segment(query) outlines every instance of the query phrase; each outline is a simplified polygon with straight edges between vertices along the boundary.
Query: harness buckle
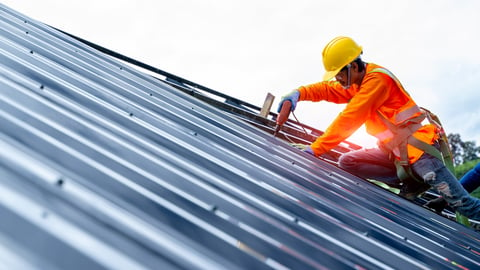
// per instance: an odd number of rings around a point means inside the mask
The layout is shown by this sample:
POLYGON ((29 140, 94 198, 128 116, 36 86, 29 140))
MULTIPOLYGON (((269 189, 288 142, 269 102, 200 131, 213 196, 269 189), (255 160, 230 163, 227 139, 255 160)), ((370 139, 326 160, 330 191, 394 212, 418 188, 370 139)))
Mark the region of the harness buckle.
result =
POLYGON ((398 163, 399 165, 404 166, 409 166, 409 164, 408 160, 399 160, 398 163))

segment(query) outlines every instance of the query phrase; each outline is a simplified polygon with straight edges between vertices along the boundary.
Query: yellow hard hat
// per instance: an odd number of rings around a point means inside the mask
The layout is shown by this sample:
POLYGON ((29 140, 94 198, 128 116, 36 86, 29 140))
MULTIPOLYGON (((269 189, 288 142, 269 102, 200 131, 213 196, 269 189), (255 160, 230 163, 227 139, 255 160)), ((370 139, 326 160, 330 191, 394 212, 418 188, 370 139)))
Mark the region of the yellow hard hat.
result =
POLYGON ((326 72, 322 80, 329 80, 336 76, 339 71, 344 67, 349 64, 359 56, 362 52, 362 47, 357 44, 354 40, 348 37, 340 36, 330 41, 325 47, 322 53, 324 67, 326 72))

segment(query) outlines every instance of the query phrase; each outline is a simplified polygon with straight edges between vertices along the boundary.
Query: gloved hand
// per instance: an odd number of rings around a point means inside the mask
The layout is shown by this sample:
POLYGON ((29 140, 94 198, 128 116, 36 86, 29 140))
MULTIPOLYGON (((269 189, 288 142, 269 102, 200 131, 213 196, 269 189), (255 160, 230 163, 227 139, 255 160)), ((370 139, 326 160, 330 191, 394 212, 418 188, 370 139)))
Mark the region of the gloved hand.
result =
POLYGON ((314 152, 313 153, 313 149, 309 146, 308 146, 302 151, 305 152, 314 156, 316 156, 314 152))
POLYGON ((277 111, 279 114, 280 112, 284 101, 288 100, 291 101, 292 105, 291 107, 291 111, 294 111, 300 95, 300 92, 296 89, 282 96, 281 100, 279 103, 277 111))
POLYGON ((315 155, 311 147, 310 146, 310 145, 298 143, 291 143, 290 145, 302 151, 310 154, 315 156, 315 155))
POLYGON ((302 151, 303 151, 309 146, 308 144, 294 143, 290 143, 290 145, 302 151))

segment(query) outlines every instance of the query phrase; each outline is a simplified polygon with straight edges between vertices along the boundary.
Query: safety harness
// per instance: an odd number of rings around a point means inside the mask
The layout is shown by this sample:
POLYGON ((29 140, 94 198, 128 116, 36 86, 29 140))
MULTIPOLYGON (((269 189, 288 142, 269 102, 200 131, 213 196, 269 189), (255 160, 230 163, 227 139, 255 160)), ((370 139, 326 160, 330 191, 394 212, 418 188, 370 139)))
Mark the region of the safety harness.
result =
MULTIPOLYGON (((391 155, 396 148, 399 152, 399 159, 392 157, 395 161, 395 165, 397 169, 397 175, 402 182, 408 181, 409 178, 424 184, 422 179, 414 173, 409 163, 408 150, 407 145, 409 144, 441 160, 450 171, 455 175, 453 157, 448 141, 448 138, 438 117, 427 109, 417 107, 422 113, 418 116, 407 120, 400 125, 396 125, 391 122, 377 110, 377 112, 385 125, 393 135, 392 140, 382 144, 381 147, 384 147, 391 155), (439 148, 419 140, 412 135, 422 126, 422 122, 425 118, 428 119, 429 123, 435 126, 438 137, 437 141, 439 148)), ((397 78, 390 72, 383 68, 376 68, 369 72, 378 72, 386 74, 395 81, 398 87, 406 93, 403 87, 397 78)), ((470 228, 469 219, 461 214, 457 210, 456 215, 456 221, 470 228)))
MULTIPOLYGON (((377 113, 390 132, 394 134, 390 141, 381 144, 381 147, 390 153, 397 151, 399 159, 394 158, 397 171, 397 176, 403 181, 410 178, 423 183, 423 179, 421 179, 412 171, 409 160, 407 145, 411 145, 441 160, 452 173, 454 172, 453 157, 449 146, 447 137, 441 124, 438 117, 427 109, 415 107, 422 112, 419 116, 409 119, 399 125, 394 124, 378 111, 377 113), (413 135, 419 128, 423 126, 422 123, 425 119, 428 119, 429 123, 435 126, 439 137, 437 141, 440 147, 440 150, 434 146, 417 139, 413 135)), ((397 78, 390 72, 383 68, 376 68, 368 73, 375 72, 384 73, 394 80, 399 88, 403 90, 406 93, 403 87, 397 78)))

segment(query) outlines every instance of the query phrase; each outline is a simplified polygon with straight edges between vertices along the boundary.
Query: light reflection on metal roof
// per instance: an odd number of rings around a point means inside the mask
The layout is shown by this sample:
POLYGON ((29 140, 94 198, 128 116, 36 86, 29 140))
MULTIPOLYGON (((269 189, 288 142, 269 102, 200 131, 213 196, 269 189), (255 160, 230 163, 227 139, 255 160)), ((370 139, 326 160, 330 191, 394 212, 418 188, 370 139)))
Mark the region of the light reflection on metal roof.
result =
MULTIPOLYGON (((406 269, 480 268, 480 251, 479 234, 341 170, 333 164, 306 155, 268 132, 270 120, 255 116, 255 110, 232 97, 219 96, 227 101, 212 100, 201 94, 202 87, 167 74, 165 79, 160 79, 111 56, 98 48, 0 5, 0 145, 3 150, 0 154, 0 250, 11 250, 0 255, 0 264, 29 269, 393 269, 401 267, 406 269)), ((295 130, 286 128, 290 137, 295 139, 295 130)))

